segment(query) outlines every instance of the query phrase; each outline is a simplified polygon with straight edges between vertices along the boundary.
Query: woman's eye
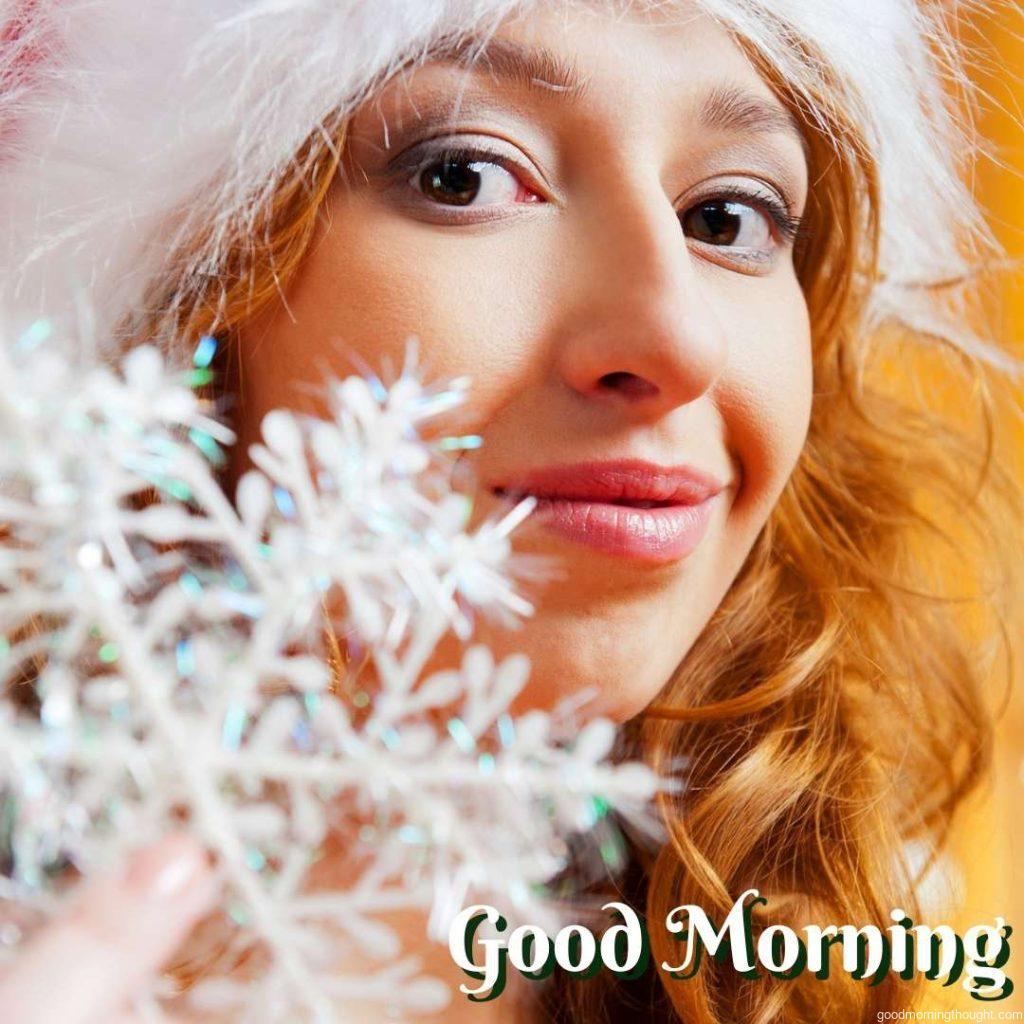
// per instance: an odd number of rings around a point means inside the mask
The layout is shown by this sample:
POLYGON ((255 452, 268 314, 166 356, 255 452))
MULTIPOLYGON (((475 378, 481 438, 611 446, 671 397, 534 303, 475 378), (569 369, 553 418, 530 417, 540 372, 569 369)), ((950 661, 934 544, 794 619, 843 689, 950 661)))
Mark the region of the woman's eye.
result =
POLYGON ((710 245, 760 250, 772 249, 775 244, 770 217, 748 203, 740 202, 733 199, 715 199, 701 202, 685 211, 680 217, 684 232, 688 236, 710 245))
POLYGON ((486 159, 486 154, 474 153, 445 153, 420 166, 409 183, 428 200, 441 205, 461 207, 475 207, 499 205, 503 203, 530 202, 539 198, 530 190, 509 170, 493 159, 486 159))

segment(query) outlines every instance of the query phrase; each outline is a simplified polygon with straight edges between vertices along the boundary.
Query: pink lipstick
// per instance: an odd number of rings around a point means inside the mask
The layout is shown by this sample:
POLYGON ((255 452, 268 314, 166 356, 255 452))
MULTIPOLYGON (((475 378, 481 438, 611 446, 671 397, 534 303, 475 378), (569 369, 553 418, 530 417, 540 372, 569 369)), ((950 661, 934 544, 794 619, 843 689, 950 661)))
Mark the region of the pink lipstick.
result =
POLYGON ((529 494, 537 497, 537 505, 530 518, 552 532, 606 553, 654 564, 673 562, 686 556, 697 546, 706 531, 717 495, 725 486, 711 476, 688 466, 660 466, 637 458, 550 466, 510 478, 491 488, 496 495, 516 501, 529 494))

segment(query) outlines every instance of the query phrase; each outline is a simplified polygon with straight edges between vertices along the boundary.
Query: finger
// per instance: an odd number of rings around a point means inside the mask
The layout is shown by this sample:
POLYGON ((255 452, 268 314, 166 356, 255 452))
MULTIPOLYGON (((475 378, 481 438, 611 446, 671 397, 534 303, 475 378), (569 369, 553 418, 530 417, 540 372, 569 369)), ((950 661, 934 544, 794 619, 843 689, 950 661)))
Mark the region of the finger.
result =
POLYGON ((213 899, 216 887, 204 852, 195 841, 183 835, 174 835, 136 855, 123 877, 102 879, 89 884, 68 915, 43 931, 17 957, 0 983, 0 1020, 31 1024, 97 1024, 108 1021, 177 948, 213 899))

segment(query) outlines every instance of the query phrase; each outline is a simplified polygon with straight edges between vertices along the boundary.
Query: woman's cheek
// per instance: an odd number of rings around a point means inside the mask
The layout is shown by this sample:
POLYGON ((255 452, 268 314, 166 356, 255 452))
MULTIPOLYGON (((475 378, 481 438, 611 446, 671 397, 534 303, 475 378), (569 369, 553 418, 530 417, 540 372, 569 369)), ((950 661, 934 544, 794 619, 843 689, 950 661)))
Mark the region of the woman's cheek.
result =
POLYGON ((813 388, 810 329, 806 306, 795 279, 791 287, 775 289, 742 324, 733 324, 729 368, 716 390, 716 401, 726 428, 726 443, 742 467, 742 485, 732 511, 738 516, 751 519, 758 530, 774 506, 796 464, 807 437, 813 388))
POLYGON ((430 379, 469 375, 473 380, 472 396, 479 402, 517 376, 530 357, 531 339, 539 336, 542 313, 530 263, 528 232, 518 228, 484 232, 424 224, 402 215, 362 209, 363 201, 355 200, 333 216, 310 273, 299 286, 299 302, 305 307, 321 302, 318 331, 332 330, 376 368, 383 353, 402 353, 407 336, 416 334, 430 379))

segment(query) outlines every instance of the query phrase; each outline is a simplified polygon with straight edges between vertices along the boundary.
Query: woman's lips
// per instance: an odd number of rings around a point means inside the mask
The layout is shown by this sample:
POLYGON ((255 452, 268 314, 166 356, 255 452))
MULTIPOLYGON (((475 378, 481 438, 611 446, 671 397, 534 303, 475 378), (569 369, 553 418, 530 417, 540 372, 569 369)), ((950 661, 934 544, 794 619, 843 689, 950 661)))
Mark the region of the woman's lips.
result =
POLYGON ((716 496, 725 488, 713 477, 687 466, 666 467, 631 459, 553 466, 523 474, 491 488, 497 496, 517 500, 530 494, 538 500, 530 519, 554 533, 609 554, 655 564, 677 561, 692 552, 705 534, 716 496))

